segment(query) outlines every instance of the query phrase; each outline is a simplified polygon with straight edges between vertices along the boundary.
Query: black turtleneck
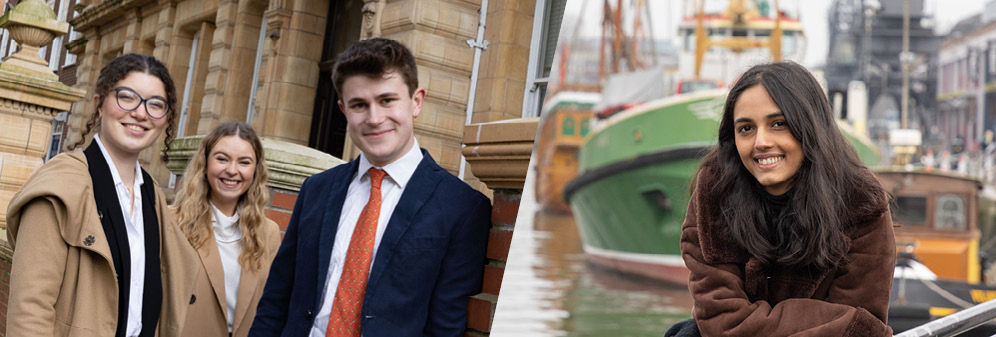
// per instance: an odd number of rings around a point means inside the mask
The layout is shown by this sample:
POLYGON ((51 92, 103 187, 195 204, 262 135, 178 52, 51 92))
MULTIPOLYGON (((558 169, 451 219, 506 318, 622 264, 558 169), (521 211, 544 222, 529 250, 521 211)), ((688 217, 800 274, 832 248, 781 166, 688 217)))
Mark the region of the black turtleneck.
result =
POLYGON ((792 189, 785 193, 776 196, 771 194, 766 191, 762 191, 764 210, 764 219, 769 229, 768 238, 773 247, 780 247, 784 246, 785 234, 781 228, 780 224, 787 213, 792 196, 792 189))

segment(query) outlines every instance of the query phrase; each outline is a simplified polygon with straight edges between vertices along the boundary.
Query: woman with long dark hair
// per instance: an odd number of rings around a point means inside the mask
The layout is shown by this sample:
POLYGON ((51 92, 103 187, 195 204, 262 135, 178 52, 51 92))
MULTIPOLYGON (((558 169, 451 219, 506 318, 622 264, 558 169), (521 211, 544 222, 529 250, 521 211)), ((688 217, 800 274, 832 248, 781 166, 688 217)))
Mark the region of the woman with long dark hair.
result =
MULTIPOLYGON (((168 215, 165 198, 157 184, 138 162, 140 153, 148 149, 160 153, 159 136, 165 131, 165 150, 174 137, 176 93, 174 84, 165 66, 154 57, 128 53, 116 58, 103 67, 97 80, 93 102, 96 110, 87 122, 78 146, 82 144, 91 130, 98 129, 86 150, 60 154, 34 172, 12 199, 7 212, 8 240, 14 249, 7 316, 7 335, 12 336, 179 336, 196 275, 197 255, 168 215)), ((164 150, 161 161, 169 161, 164 150)))
POLYGON ((682 232, 681 253, 690 273, 689 288, 694 300, 693 317, 703 336, 785 336, 790 335, 891 336, 891 330, 886 323, 896 252, 887 195, 872 173, 859 160, 855 150, 840 132, 824 93, 808 70, 790 61, 756 65, 741 76, 727 97, 718 134, 718 145, 705 157, 697 176, 682 232))

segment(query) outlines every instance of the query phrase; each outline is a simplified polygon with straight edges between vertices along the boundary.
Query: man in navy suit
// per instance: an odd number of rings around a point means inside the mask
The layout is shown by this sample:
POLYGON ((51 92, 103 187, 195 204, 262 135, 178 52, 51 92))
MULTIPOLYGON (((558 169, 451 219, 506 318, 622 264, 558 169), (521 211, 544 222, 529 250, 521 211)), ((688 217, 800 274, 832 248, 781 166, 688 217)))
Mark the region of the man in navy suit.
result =
POLYGON ((427 92, 418 86, 416 63, 411 52, 397 41, 383 39, 372 39, 358 42, 340 55, 333 70, 333 81, 340 98, 338 102, 347 119, 347 130, 353 142, 362 152, 357 159, 310 177, 302 185, 284 239, 272 265, 250 336, 419 336, 462 336, 466 326, 468 296, 480 293, 491 212, 489 199, 437 165, 426 151, 420 149, 413 133, 414 120, 420 113, 427 92))

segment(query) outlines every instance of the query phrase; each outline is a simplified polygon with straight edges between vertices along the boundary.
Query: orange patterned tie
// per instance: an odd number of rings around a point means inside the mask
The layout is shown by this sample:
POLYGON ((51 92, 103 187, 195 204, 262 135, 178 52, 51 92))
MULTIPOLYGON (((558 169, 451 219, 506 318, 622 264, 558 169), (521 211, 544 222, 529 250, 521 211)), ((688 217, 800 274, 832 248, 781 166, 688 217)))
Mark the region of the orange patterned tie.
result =
POLYGON ((354 229, 347 252, 342 273, 334 299, 327 329, 326 336, 361 336, 361 314, 376 235, 381 204, 381 183, 387 172, 372 167, 368 172, 371 179, 371 192, 368 202, 364 207, 354 229))

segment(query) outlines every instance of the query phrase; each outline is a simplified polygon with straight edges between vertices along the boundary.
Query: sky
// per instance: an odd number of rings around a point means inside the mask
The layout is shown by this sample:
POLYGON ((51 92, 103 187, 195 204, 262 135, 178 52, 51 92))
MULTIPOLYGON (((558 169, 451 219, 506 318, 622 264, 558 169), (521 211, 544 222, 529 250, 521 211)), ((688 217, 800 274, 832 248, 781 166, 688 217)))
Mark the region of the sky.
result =
MULTIPOLYGON (((779 5, 785 10, 799 13, 807 38, 807 48, 806 57, 803 63, 808 67, 814 67, 825 64, 828 45, 828 10, 834 0, 780 0, 779 5)), ((995 0, 925 0, 925 8, 928 14, 933 14, 935 23, 935 31, 945 33, 959 21, 982 11, 986 2, 995 0)), ((654 18, 652 23, 655 37, 673 37, 684 10, 685 0, 646 0, 654 18)), ((584 11, 582 29, 577 30, 579 35, 600 35, 600 16, 602 0, 568 0, 564 20, 565 29, 561 35, 571 32, 569 25, 577 21, 580 11, 584 11)), ((726 1, 718 1, 708 0, 706 9, 725 6, 726 1)))

